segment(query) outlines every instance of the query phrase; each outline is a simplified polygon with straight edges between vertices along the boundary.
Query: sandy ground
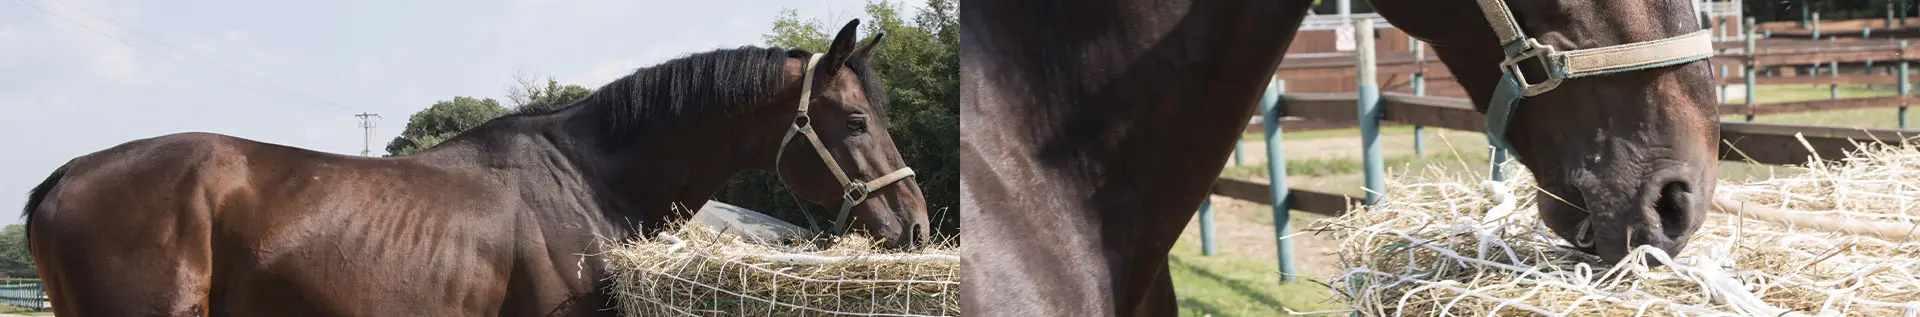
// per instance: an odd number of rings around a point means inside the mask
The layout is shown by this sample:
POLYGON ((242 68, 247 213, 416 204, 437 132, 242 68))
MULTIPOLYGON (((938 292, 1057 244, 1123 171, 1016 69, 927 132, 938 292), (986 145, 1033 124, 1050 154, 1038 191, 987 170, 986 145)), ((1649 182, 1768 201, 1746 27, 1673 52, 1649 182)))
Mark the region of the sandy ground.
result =
MULTIPOLYGON (((1220 196, 1212 196, 1216 240, 1219 254, 1237 254, 1259 259, 1277 259, 1276 237, 1272 227, 1260 219, 1271 219, 1264 214, 1272 212, 1267 206, 1220 196)), ((1325 281, 1338 274, 1337 241, 1333 241, 1329 234, 1308 233, 1292 236, 1295 255, 1296 272, 1309 279, 1325 281)), ((1314 220, 1324 219, 1316 215, 1294 212, 1292 227, 1297 230, 1311 227, 1314 220)), ((1188 238, 1198 239, 1200 232, 1198 220, 1190 221, 1182 236, 1188 238)))

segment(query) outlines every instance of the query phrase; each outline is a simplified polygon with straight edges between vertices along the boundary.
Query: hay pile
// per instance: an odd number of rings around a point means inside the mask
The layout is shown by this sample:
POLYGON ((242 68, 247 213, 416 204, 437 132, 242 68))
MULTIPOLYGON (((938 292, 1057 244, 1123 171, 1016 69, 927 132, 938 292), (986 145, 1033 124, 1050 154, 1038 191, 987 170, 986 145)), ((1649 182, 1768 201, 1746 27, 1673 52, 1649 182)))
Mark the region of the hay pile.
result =
POLYGON ((614 270, 612 287, 621 310, 631 316, 705 316, 728 315, 787 316, 959 316, 959 263, 957 247, 934 247, 911 253, 884 253, 873 240, 855 235, 842 237, 831 247, 823 250, 807 245, 773 245, 744 241, 739 236, 718 233, 701 225, 679 225, 655 238, 630 241, 615 247, 606 255, 614 270))
MULTIPOLYGON (((1920 242, 1898 238, 1899 233, 1920 234, 1920 151, 1911 146, 1870 147, 1845 159, 1812 163, 1805 174, 1749 183, 1722 182, 1717 189, 1722 199, 1775 208, 1772 217, 1733 217, 1716 209, 1678 257, 1644 246, 1619 266, 1598 267, 1597 258, 1574 250, 1537 220, 1530 174, 1512 175, 1506 183, 1485 182, 1465 183, 1442 179, 1392 184, 1382 204, 1318 224, 1317 230, 1331 231, 1343 242, 1339 251, 1343 273, 1329 285, 1361 314, 1379 316, 1450 314, 1460 316, 1518 315, 1573 316, 1669 315, 1744 316, 1911 316, 1920 313, 1920 242), (1881 228, 1902 228, 1890 236, 1839 233, 1831 226, 1809 228, 1806 223, 1841 224, 1877 223, 1881 228), (1642 254, 1650 254, 1669 265, 1649 269, 1642 254)), ((1525 169, 1515 164, 1509 171, 1525 169)))

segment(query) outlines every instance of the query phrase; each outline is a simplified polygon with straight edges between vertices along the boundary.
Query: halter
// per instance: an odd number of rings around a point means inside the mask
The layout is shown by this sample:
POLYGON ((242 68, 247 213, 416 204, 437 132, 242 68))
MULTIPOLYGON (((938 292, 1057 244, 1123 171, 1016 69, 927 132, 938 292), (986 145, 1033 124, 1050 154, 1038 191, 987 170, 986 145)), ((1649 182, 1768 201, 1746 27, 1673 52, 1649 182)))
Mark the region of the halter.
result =
POLYGON ((1499 149, 1510 149, 1506 135, 1511 116, 1520 99, 1537 95, 1553 90, 1564 80, 1591 76, 1650 69, 1687 63, 1709 58, 1714 54, 1709 30, 1702 30, 1687 34, 1651 41, 1561 52, 1524 34, 1503 0, 1476 0, 1499 39, 1505 56, 1500 65, 1503 73, 1485 117, 1486 131, 1490 141, 1499 149), (1547 78, 1538 84, 1529 84, 1518 64, 1531 59, 1539 60, 1547 78))
POLYGON ((784 150, 796 134, 804 135, 815 151, 826 165, 842 187, 843 201, 832 232, 836 235, 843 234, 847 228, 851 209, 868 198, 871 192, 916 175, 910 168, 905 167, 870 181, 862 181, 848 177, 815 133, 810 122, 808 111, 811 98, 812 80, 815 66, 823 54, 813 54, 805 68, 797 114, 791 127, 782 140, 780 148, 776 152, 776 176, 780 168, 784 150))

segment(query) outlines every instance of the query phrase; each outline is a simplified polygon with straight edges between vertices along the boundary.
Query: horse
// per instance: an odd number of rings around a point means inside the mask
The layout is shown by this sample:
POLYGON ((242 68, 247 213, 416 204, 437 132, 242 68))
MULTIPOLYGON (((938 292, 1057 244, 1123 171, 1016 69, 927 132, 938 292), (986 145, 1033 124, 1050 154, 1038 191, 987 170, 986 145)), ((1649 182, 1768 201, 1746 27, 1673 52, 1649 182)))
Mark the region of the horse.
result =
POLYGON ((912 249, 928 238, 928 222, 923 195, 888 133, 884 89, 868 61, 884 34, 856 47, 855 19, 838 32, 826 52, 748 46, 700 52, 639 69, 568 105, 518 112, 492 120, 415 155, 387 158, 345 156, 209 133, 179 133, 132 141, 73 159, 32 190, 26 212, 31 251, 59 316, 344 316, 615 316, 602 255, 612 240, 652 234, 704 203, 734 174, 748 170, 771 170, 800 198, 827 206, 842 205, 831 236, 857 230, 882 239, 888 248, 912 249))
MULTIPOLYGON (((1177 310, 1166 255, 1211 187, 1313 1, 1300 0, 1125 0, 1113 1, 968 1, 959 11, 962 32, 961 216, 965 310, 987 316, 1174 315, 1177 310)), ((1714 187, 1718 132, 1710 73, 1704 59, 1713 52, 1690 0, 1624 1, 1582 0, 1372 0, 1380 16, 1431 46, 1487 119, 1489 139, 1517 156, 1542 188, 1540 213, 1545 224, 1570 243, 1610 264, 1624 259, 1635 246, 1649 246, 1676 255, 1701 223, 1714 187)))

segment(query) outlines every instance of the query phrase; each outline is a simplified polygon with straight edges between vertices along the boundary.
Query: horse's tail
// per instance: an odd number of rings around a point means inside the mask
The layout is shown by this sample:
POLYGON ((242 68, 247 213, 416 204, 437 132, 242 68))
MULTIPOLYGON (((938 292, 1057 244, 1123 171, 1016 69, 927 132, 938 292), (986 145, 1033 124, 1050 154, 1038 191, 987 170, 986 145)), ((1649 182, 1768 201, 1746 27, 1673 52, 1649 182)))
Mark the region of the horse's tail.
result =
POLYGON ((35 212, 44 199, 49 193, 64 177, 72 163, 70 162, 55 169, 49 177, 30 191, 28 195, 28 199, 23 211, 24 222, 23 227, 27 236, 31 237, 31 229, 32 217, 35 212))

